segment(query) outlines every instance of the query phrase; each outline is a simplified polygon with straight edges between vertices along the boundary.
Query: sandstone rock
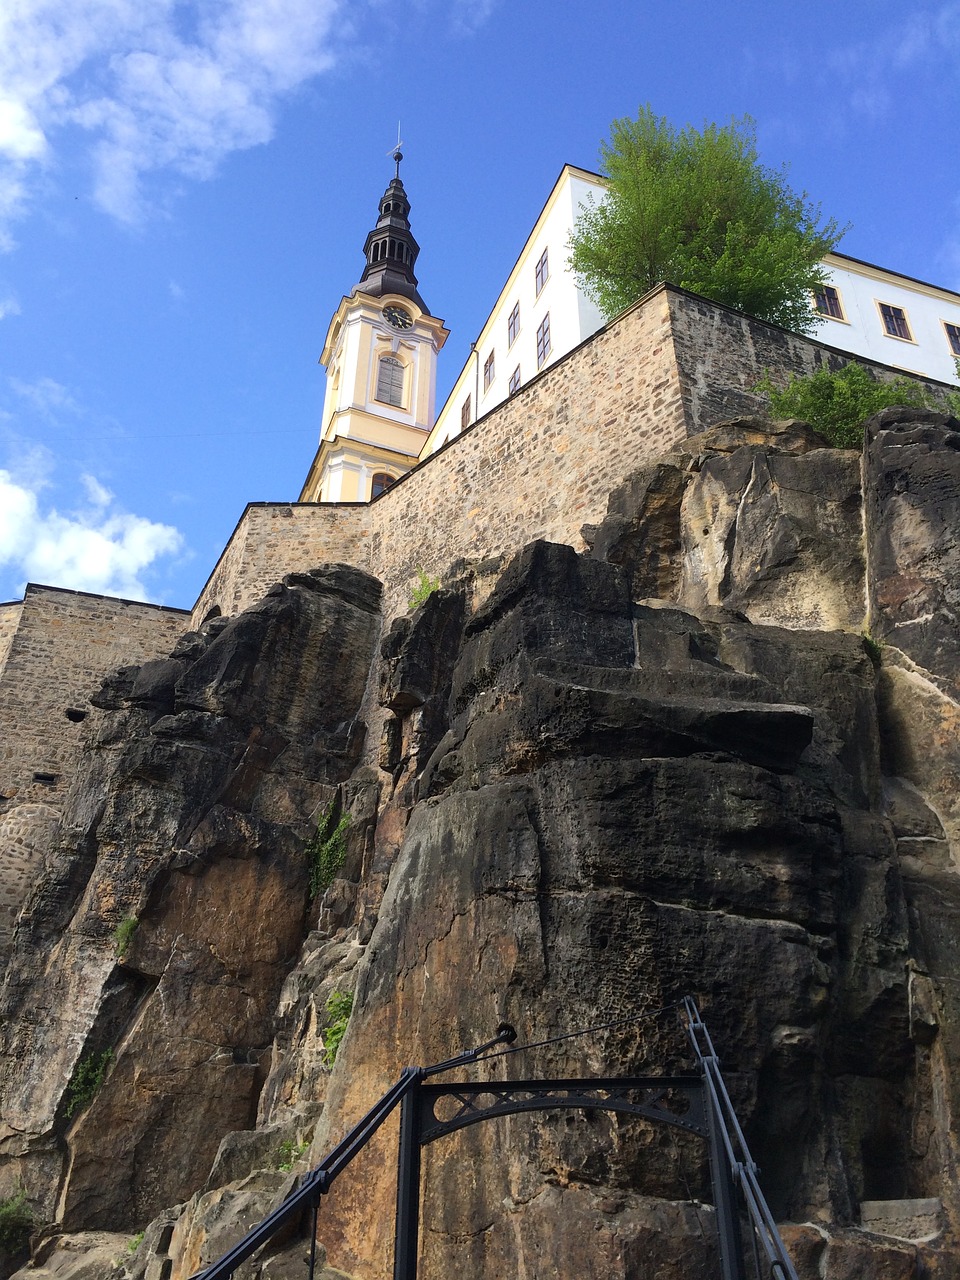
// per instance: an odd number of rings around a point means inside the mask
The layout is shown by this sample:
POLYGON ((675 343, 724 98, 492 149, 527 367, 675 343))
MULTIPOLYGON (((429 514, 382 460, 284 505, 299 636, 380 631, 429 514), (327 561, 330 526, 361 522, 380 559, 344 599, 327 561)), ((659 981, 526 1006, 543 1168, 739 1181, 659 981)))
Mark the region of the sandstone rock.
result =
MULTIPOLYGON (((177 1278, 190 1276, 216 1260, 236 1244, 240 1238, 278 1206, 293 1187, 295 1177, 287 1172, 262 1170, 236 1182, 193 1197, 175 1221, 169 1244, 170 1255, 176 1259, 177 1278)), ((272 1251, 283 1247, 296 1232, 292 1227, 274 1238, 272 1251)), ((256 1274, 257 1267, 246 1263, 236 1274, 245 1278, 256 1274)))
POLYGON ((858 1280, 865 1276, 870 1276, 872 1280, 919 1280, 921 1273, 918 1267, 917 1251, 912 1246, 897 1246, 887 1243, 878 1246, 874 1241, 853 1235, 835 1237, 827 1245, 822 1274, 828 1280, 858 1280))
POLYGON ((381 647, 381 703, 399 714, 403 714, 448 691, 451 671, 459 647, 464 617, 464 597, 458 592, 439 590, 432 593, 413 615, 395 619, 381 647))
POLYGON ((955 700, 960 694, 960 539, 960 422, 945 415, 926 410, 886 409, 867 422, 864 462, 868 500, 865 505, 865 524, 868 547, 870 624, 874 636, 901 649, 955 700))
POLYGON ((357 717, 378 628, 378 585, 365 574, 335 567, 301 585, 277 587, 258 607, 220 628, 192 663, 151 664, 137 703, 137 676, 128 684, 133 711, 116 710, 123 726, 121 740, 94 729, 86 778, 82 774, 65 819, 66 834, 49 880, 24 916, 3 999, 19 1014, 4 1027, 2 1154, 7 1155, 6 1177, 18 1178, 65 1227, 107 1225, 135 1230, 165 1205, 183 1199, 204 1181, 224 1133, 253 1125, 271 1039, 275 1002, 305 933, 307 869, 301 848, 309 817, 356 765, 362 733, 357 717), (110 1051, 101 1089, 70 1115, 70 1080, 110 1051), (126 916, 139 922, 120 963, 111 934, 126 916), (104 798, 91 810, 82 796, 93 782, 104 798), (36 969, 36 947, 50 950, 46 968, 36 969))
POLYGON ((708 455, 684 492, 681 513, 683 573, 678 600, 695 611, 706 605, 720 605, 744 612, 752 622, 821 629, 860 629, 864 621, 863 562, 860 546, 860 460, 856 453, 825 449, 797 456, 777 454, 775 447, 744 446, 731 453, 708 455))
POLYGON ((801 1280, 819 1280, 822 1274, 820 1263, 829 1237, 827 1232, 810 1224, 781 1223, 779 1229, 785 1246, 801 1280))
POLYGON ((779 453, 799 455, 822 449, 828 442, 808 424, 798 419, 773 419, 760 415, 746 415, 716 423, 684 442, 685 451, 692 456, 710 453, 733 453, 741 448, 755 446, 774 450, 779 453))
POLYGON ((681 542, 680 505, 688 474, 685 468, 672 462, 654 464, 635 473, 610 495, 606 519, 594 530, 583 532, 594 556, 622 566, 628 575, 633 597, 637 599, 649 596, 671 599, 676 597, 680 583, 680 552, 681 542))
POLYGON ((824 448, 825 442, 805 424, 796 421, 770 422, 759 417, 724 422, 685 442, 684 452, 643 468, 610 495, 607 517, 600 526, 583 531, 593 555, 625 567, 634 597, 655 596, 676 600, 698 613, 717 605, 741 612, 752 621, 800 628, 861 629, 864 617, 859 454, 824 448))
POLYGON ((103 1231, 53 1236, 46 1240, 29 1265, 14 1273, 18 1280, 103 1280, 108 1276, 121 1276, 124 1262, 129 1258, 130 1236, 103 1231))
MULTIPOLYGON (((760 629, 735 620, 706 623, 684 611, 632 605, 626 575, 593 561, 587 578, 565 550, 539 545, 506 569, 501 585, 470 621, 452 683, 451 728, 424 774, 434 799, 415 808, 360 973, 354 1022, 324 1115, 330 1141, 355 1109, 356 1082, 375 1093, 412 1056, 428 1061, 485 1038, 501 1018, 515 1023, 529 1040, 635 1008, 668 1005, 684 990, 708 991, 712 1018, 725 1028, 726 1060, 738 1103, 757 1136, 768 1187, 781 1213, 827 1202, 841 1215, 855 1211, 841 1172, 826 1155, 839 1144, 852 1160, 852 1175, 869 1183, 874 1112, 858 1104, 848 1122, 823 1124, 827 1110, 811 1098, 847 1079, 868 1083, 879 1068, 884 1081, 874 1103, 911 1071, 906 986, 900 977, 907 947, 905 912, 888 901, 894 842, 877 826, 878 847, 846 860, 843 812, 864 810, 880 792, 872 665, 857 638, 760 629), (744 738, 727 720, 733 691, 752 731, 744 738), (553 621, 571 597, 579 614, 566 629, 553 621), (458 993, 479 987, 488 1001, 463 1003, 458 993), (803 726, 792 749, 787 725, 803 726), (673 695, 683 686, 696 695, 684 702, 673 695), (761 1006, 760 989, 778 994, 761 1006), (375 1059, 387 1068, 371 1079, 375 1059)), ((453 1239, 496 1239, 500 1203, 533 1204, 543 1184, 614 1187, 626 1198, 679 1191, 678 1144, 641 1126, 557 1125, 548 1119, 523 1121, 524 1139, 503 1153, 493 1126, 457 1135, 429 1162, 425 1195, 453 1239)), ((683 1039, 675 1025, 652 1023, 585 1046, 564 1045, 564 1067, 635 1069, 684 1061, 683 1039)), ((384 1266, 384 1255, 359 1229, 371 1194, 337 1188, 342 1226, 323 1236, 332 1257, 350 1269, 384 1266)), ((556 1066, 550 1049, 531 1052, 517 1069, 530 1075, 556 1066)), ((702 1186, 702 1154, 681 1142, 689 1182, 702 1186)), ((477 1272, 517 1263, 482 1254, 477 1272)))

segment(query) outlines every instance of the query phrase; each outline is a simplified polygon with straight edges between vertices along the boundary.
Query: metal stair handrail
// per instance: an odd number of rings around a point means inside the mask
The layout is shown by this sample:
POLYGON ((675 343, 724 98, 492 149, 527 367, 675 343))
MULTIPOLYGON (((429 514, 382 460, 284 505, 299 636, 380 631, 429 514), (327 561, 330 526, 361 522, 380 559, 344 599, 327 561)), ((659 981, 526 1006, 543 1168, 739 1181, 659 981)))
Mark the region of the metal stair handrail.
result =
POLYGON ((761 1274, 757 1249, 762 1250, 766 1258, 768 1276, 773 1280, 798 1280, 797 1273, 788 1255, 758 1181, 758 1166, 752 1157, 720 1070, 719 1059, 711 1037, 694 999, 687 995, 683 1000, 688 1035, 703 1075, 710 1107, 716 1119, 718 1132, 734 1183, 740 1189, 750 1223, 757 1275, 761 1274))
POLYGON ((318 1165, 302 1178, 300 1183, 283 1202, 215 1263, 195 1274, 190 1280, 228 1280, 236 1269, 283 1227, 309 1210, 313 1212, 314 1228, 312 1237, 310 1275, 314 1272, 316 1215, 320 1197, 328 1192, 333 1182, 359 1153, 412 1088, 425 1078, 474 1061, 481 1055, 497 1045, 512 1043, 516 1038, 516 1031, 507 1024, 501 1024, 495 1037, 489 1041, 446 1061, 426 1067, 406 1067, 400 1077, 318 1165))

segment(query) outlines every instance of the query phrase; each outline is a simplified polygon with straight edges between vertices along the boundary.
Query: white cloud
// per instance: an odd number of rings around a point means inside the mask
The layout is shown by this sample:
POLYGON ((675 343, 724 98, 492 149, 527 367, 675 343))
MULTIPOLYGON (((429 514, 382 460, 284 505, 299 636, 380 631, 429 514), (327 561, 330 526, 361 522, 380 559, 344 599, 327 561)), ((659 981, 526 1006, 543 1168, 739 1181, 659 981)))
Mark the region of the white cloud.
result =
POLYGON ((845 82, 849 89, 851 105, 856 113, 877 119, 895 109, 901 101, 901 95, 914 89, 917 77, 956 80, 960 47, 960 2, 952 0, 945 4, 927 6, 908 15, 892 27, 879 29, 855 45, 831 50, 827 56, 831 80, 845 82))
MULTIPOLYGON (((0 9, 0 228, 23 214, 38 168, 55 163, 59 137, 78 127, 89 134, 95 198, 101 207, 123 221, 135 221, 144 211, 143 177, 152 171, 171 170, 195 177, 208 177, 227 153, 269 140, 280 96, 332 66, 334 31, 344 0, 5 0, 0 9)), ((9 230, 0 232, 0 248, 10 246, 9 230)))
MULTIPOLYGON (((854 45, 832 50, 826 57, 831 91, 838 85, 846 90, 853 115, 874 125, 880 124, 896 112, 908 112, 922 86, 925 93, 936 92, 947 105, 944 110, 949 115, 951 98, 960 90, 960 0, 949 0, 945 3, 925 4, 902 16, 891 27, 881 27, 854 45)), ((938 257, 956 282, 960 268, 960 234, 952 231, 942 245, 938 257)))
POLYGON ((33 487, 0 469, 0 564, 22 574, 25 580, 129 598, 144 599, 150 598, 141 576, 158 558, 178 552, 183 546, 183 537, 176 528, 113 509, 113 495, 91 475, 80 477, 90 505, 65 515, 52 508, 44 510, 39 502, 36 482, 33 487))
POLYGON ((81 475, 81 481, 87 494, 88 499, 95 508, 107 508, 113 499, 114 495, 94 477, 88 474, 81 475))
POLYGON ((0 297, 0 321, 10 316, 19 315, 21 310, 17 300, 12 294, 5 297, 0 297))
POLYGON ((498 4, 500 0, 453 0, 451 8, 451 21, 455 32, 464 35, 469 35, 474 33, 487 21, 498 4))
POLYGON ((79 407, 67 388, 49 377, 43 377, 29 383, 12 376, 8 382, 16 394, 23 399, 35 410, 48 418, 54 417, 57 413, 66 412, 74 413, 79 412, 79 407))

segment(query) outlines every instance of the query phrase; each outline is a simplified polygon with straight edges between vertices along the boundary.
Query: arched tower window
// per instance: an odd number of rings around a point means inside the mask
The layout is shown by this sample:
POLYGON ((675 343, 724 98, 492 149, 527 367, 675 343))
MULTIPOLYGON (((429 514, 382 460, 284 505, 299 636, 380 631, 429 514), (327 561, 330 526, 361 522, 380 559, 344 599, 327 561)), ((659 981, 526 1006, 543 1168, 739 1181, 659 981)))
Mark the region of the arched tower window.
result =
POLYGON ((378 472, 372 476, 371 495, 371 500, 377 497, 392 485, 395 481, 396 477, 384 472, 378 472))
POLYGON ((376 399, 395 407, 403 407, 403 399, 404 367, 400 360, 392 356, 385 356, 380 359, 378 369, 376 399))

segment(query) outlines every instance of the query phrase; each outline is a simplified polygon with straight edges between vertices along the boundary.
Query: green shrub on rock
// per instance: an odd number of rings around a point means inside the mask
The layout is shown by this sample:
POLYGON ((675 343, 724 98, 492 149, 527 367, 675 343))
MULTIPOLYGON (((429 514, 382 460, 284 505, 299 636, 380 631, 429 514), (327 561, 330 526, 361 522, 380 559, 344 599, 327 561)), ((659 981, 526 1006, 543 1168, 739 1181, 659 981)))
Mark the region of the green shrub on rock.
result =
POLYGON ((26 1246, 34 1224, 33 1215, 26 1202, 26 1192, 22 1189, 13 1195, 0 1200, 0 1254, 15 1255, 21 1252, 26 1246))
POLYGON ((440 588, 440 582, 438 578, 431 578, 421 567, 418 571, 418 580, 412 591, 408 604, 411 611, 421 606, 436 591, 440 588))
POLYGON ((353 1006, 353 997, 351 993, 335 991, 330 994, 324 1007, 331 1020, 323 1031, 324 1049, 324 1059, 327 1066, 332 1067, 335 1062, 339 1048, 346 1030, 353 1006))
POLYGON ((100 1088, 114 1056, 112 1049, 108 1049, 99 1054, 90 1053, 80 1059, 67 1089, 67 1100, 66 1115, 68 1119, 88 1106, 100 1088))
POLYGON ((862 364, 852 362, 835 372, 823 369, 813 374, 794 377, 783 387, 775 386, 768 374, 755 388, 756 392, 767 397, 773 417, 801 419, 815 428, 833 447, 855 449, 862 448, 864 421, 884 408, 899 406, 933 409, 942 412, 960 413, 960 392, 947 393, 941 398, 910 377, 898 377, 890 381, 877 380, 862 364))
POLYGON ((138 928, 139 922, 136 917, 128 916, 123 919, 113 932, 113 939, 115 951, 118 960, 123 960, 132 940, 133 935, 138 928))
POLYGON ((275 1153, 275 1166, 278 1171, 289 1172, 309 1148, 310 1144, 305 1140, 299 1142, 293 1139, 288 1139, 281 1142, 278 1146, 275 1153))

